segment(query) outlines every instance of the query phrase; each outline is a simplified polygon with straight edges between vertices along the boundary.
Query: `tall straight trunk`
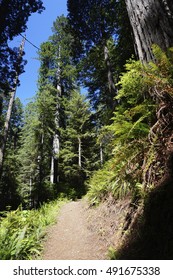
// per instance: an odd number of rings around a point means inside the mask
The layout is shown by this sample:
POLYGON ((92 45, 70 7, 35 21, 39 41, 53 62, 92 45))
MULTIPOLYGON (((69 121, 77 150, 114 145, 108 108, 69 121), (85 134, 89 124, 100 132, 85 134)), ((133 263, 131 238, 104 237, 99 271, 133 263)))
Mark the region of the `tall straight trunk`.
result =
POLYGON ((78 165, 80 169, 82 166, 82 144, 81 139, 82 138, 78 137, 78 165))
POLYGON ((60 148, 60 144, 59 135, 57 134, 54 135, 53 144, 53 154, 51 160, 51 167, 50 182, 55 184, 59 182, 58 169, 58 159, 60 148))
POLYGON ((44 138, 44 134, 42 132, 40 142, 41 142, 40 145, 40 156, 39 154, 37 161, 38 159, 39 173, 39 182, 41 186, 41 184, 44 176, 43 169, 43 159, 44 155, 43 154, 44 138))
POLYGON ((100 143, 100 164, 103 165, 103 150, 102 143, 100 143))
MULTIPOLYGON (((19 75, 19 71, 16 69, 14 84, 13 90, 12 90, 10 94, 10 98, 8 106, 8 108, 5 120, 3 132, 2 139, 2 143, 0 149, 0 177, 2 173, 2 171, 4 158, 6 145, 8 134, 10 122, 11 116, 12 111, 15 98, 15 96, 17 88, 17 83, 19 75)), ((25 42, 25 38, 23 38, 23 39, 20 46, 19 50, 18 61, 20 61, 23 55, 24 46, 25 42)), ((18 68, 18 65, 17 66, 18 68)))
POLYGON ((10 99, 7 112, 5 121, 3 134, 1 147, 0 148, 0 175, 2 171, 4 157, 6 144, 8 135, 9 126, 11 115, 13 105, 15 97, 16 89, 10 94, 10 99))
POLYGON ((114 102, 113 100, 117 92, 117 88, 116 88, 114 79, 112 71, 111 63, 109 55, 109 52, 106 41, 104 41, 104 47, 103 45, 104 51, 104 58, 107 70, 107 75, 109 91, 111 98, 111 105, 110 103, 111 108, 113 108, 115 104, 115 100, 114 102))
MULTIPOLYGON (((55 184, 59 182, 58 169, 58 160, 60 149, 60 138, 58 132, 56 131, 54 135, 53 142, 53 152, 51 160, 51 167, 50 182, 55 184)), ((59 125, 58 126, 59 122, 57 122, 57 118, 56 121, 56 129, 58 129, 59 125)), ((58 118, 60 117, 58 116, 57 115, 56 113, 56 118, 59 117, 58 118)))
MULTIPOLYGON (((56 184, 59 182, 58 167, 58 161, 60 150, 60 138, 58 130, 59 130, 60 124, 60 107, 59 100, 62 94, 61 79, 61 72, 60 65, 58 62, 57 74, 56 72, 57 82, 57 101, 55 117, 55 132, 53 140, 53 153, 51 161, 51 167, 50 182, 56 184)), ((59 60, 60 58, 60 46, 59 48, 59 60)))
POLYGON ((154 43, 161 47, 161 49, 165 51, 169 47, 173 46, 173 0, 125 0, 128 13, 131 25, 132 26, 135 40, 135 43, 139 58, 143 62, 147 62, 153 59, 152 48, 151 48, 154 43))
POLYGON ((29 198, 30 196, 29 205, 29 209, 31 209, 35 206, 34 205, 32 194, 32 187, 33 189, 32 182, 32 178, 30 175, 29 184, 29 198))

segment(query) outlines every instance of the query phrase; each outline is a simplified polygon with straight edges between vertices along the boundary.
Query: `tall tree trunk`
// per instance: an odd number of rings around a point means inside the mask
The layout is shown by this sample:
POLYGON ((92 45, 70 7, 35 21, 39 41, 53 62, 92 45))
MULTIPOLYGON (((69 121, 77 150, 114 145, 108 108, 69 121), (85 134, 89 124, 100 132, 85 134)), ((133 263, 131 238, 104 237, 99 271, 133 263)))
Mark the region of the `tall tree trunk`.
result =
POLYGON ((107 70, 107 74, 108 82, 109 91, 111 98, 111 102, 110 106, 113 110, 116 101, 113 100, 117 92, 117 87, 116 89, 114 78, 113 76, 111 64, 109 55, 109 51, 107 45, 106 40, 103 41, 105 41, 104 44, 103 49, 104 47, 104 58, 107 70))
MULTIPOLYGON (((62 94, 61 79, 61 72, 60 65, 58 62, 57 74, 56 72, 57 82, 57 102, 55 118, 55 132, 53 142, 53 153, 51 161, 51 169, 50 182, 56 184, 59 182, 58 167, 58 161, 60 149, 60 138, 59 134, 60 120, 59 121, 60 115, 60 107, 59 100, 62 94)), ((60 46, 59 48, 59 60, 60 58, 60 46)))
POLYGON ((43 169, 43 159, 44 155, 43 154, 44 138, 44 134, 42 132, 40 142, 40 153, 37 160, 38 160, 39 172, 39 182, 41 186, 41 184, 44 176, 43 169))
POLYGON ((100 161, 101 167, 103 164, 103 150, 102 143, 100 143, 100 161))
MULTIPOLYGON (((55 184, 59 182, 58 169, 58 160, 60 149, 60 141, 58 132, 55 132, 55 134, 53 140, 53 154, 51 160, 51 167, 50 182, 54 184, 55 184)), ((57 122, 56 123, 57 125, 57 122)))
POLYGON ((0 149, 0 175, 2 172, 3 162, 4 158, 5 150, 8 134, 9 126, 11 115, 13 105, 15 97, 16 89, 14 89, 14 90, 10 95, 10 99, 7 112, 6 117, 2 139, 2 143, 0 149))
POLYGON ((53 154, 51 160, 51 167, 50 182, 55 184, 59 182, 58 169, 58 159, 60 148, 60 144, 59 135, 57 134, 54 135, 53 144, 53 154))
POLYGON ((82 166, 82 144, 81 139, 82 138, 78 137, 78 165, 80 169, 82 166))
MULTIPOLYGON (((15 98, 15 96, 17 88, 17 83, 19 75, 19 70, 17 70, 19 65, 17 65, 17 67, 15 75, 14 85, 13 89, 10 94, 10 100, 8 106, 8 108, 4 125, 4 128, 2 138, 2 143, 0 149, 0 177, 2 173, 3 163, 5 152, 6 145, 8 134, 10 122, 11 116, 12 111, 15 98)), ((23 55, 24 46, 25 42, 25 37, 24 37, 21 43, 19 50, 18 61, 20 61, 23 55)))
POLYGON ((169 47, 173 46, 173 0, 125 0, 128 13, 129 17, 133 30, 135 41, 135 43, 139 58, 143 62, 147 62, 153 59, 152 49, 151 48, 153 44, 159 45, 164 51, 169 47))
MULTIPOLYGON (((149 137, 152 147, 152 151, 149 149, 148 155, 145 154, 145 158, 143 166, 143 186, 148 189, 147 204, 144 199, 144 205, 141 204, 135 211, 136 205, 133 204, 130 211, 127 213, 125 227, 131 233, 125 243, 125 245, 122 259, 127 259, 133 255, 133 258, 140 258, 142 253, 143 258, 148 259, 159 259, 164 256, 169 259, 169 253, 173 251, 166 249, 172 246, 171 241, 171 233, 173 228, 169 214, 173 211, 172 204, 171 194, 173 183, 173 119, 172 115, 173 99, 166 85, 164 89, 156 84, 153 88, 150 88, 150 93, 152 90, 152 95, 156 101, 157 107, 157 121, 150 130, 149 137), (162 232, 163 222, 166 230, 162 232), (154 155, 151 162, 151 153, 154 155), (145 248, 143 243, 147 240, 145 248), (142 215, 143 222, 140 221, 142 215), (162 221, 159 217, 164 217, 162 221), (140 238, 136 237, 139 233, 140 238), (156 219, 156 213, 159 213, 156 219), (160 233, 157 239, 157 233, 160 233), (156 188, 153 190, 153 185, 156 188), (163 243, 159 241, 164 240, 163 243)), ((173 0, 125 0, 135 39, 136 47, 140 60, 145 63, 154 59, 151 48, 152 44, 156 44, 164 51, 173 45, 173 0)), ((163 78, 161 74, 161 80, 163 78)))
POLYGON ((31 209, 35 206, 34 205, 32 194, 32 187, 33 189, 32 182, 32 178, 30 175, 29 184, 29 198, 30 196, 29 203, 29 209, 31 209))

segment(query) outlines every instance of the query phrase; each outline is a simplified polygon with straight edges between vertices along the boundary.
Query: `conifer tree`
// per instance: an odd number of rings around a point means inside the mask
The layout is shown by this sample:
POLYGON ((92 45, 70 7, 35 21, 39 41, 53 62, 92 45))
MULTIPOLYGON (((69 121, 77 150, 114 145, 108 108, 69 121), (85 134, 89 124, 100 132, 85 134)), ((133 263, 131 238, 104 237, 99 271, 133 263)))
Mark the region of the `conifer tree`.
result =
POLYGON ((22 58, 24 49, 24 40, 19 49, 17 48, 11 49, 9 46, 9 41, 13 39, 13 38, 26 30, 26 24, 30 15, 35 12, 41 12, 43 9, 42 1, 38 0, 30 1, 1 1, 0 3, 1 20, 0 21, 0 96, 0 117, 2 122, 1 115, 3 111, 3 101, 6 96, 10 96, 9 101, 7 113, 4 119, 4 123, 1 123, 3 128, 2 128, 0 148, 0 177, 2 174, 3 164, 8 134, 10 120, 13 106, 15 98, 16 89, 19 84, 19 76, 23 71, 24 67, 24 63, 22 58))
MULTIPOLYGON (((0 182, 0 198, 1 202, 0 205, 0 209, 3 210, 5 209, 5 206, 11 206, 12 208, 16 208, 20 202, 20 198, 17 192, 17 189, 19 185, 18 176, 20 169, 19 160, 18 162, 17 154, 20 148, 20 136, 21 130, 23 126, 23 107, 19 99, 17 97, 16 99, 13 108, 11 116, 11 120, 9 130, 6 146, 6 151, 4 159, 4 165, 2 175, 0 182)), ((6 103, 6 106, 4 101, 4 111, 7 111, 8 101, 7 99, 6 103)))
POLYGON ((4 126, 2 130, 2 136, 0 148, 0 175, 1 177, 3 166, 4 157, 6 145, 8 134, 10 122, 12 112, 13 108, 14 101, 17 88, 18 79, 20 74, 20 64, 22 59, 24 47, 25 42, 25 38, 24 38, 21 43, 19 50, 17 61, 15 68, 14 86, 11 90, 10 94, 8 95, 10 96, 9 100, 8 109, 5 117, 4 126))
POLYGON ((131 29, 130 24, 127 18, 127 13, 124 1, 102 1, 98 0, 92 1, 86 1, 68 0, 68 18, 71 32, 74 38, 72 43, 74 56, 77 61, 82 61, 79 69, 80 73, 80 78, 84 85, 89 88, 89 92, 92 104, 99 112, 99 118, 101 114, 100 112, 106 111, 107 118, 105 118, 104 124, 108 124, 114 110, 116 103, 116 99, 114 99, 117 93, 117 89, 116 85, 120 71, 122 70, 126 60, 134 53, 133 42, 131 35, 131 29), (128 44, 123 44, 124 36, 128 40, 128 44), (122 51, 125 54, 122 56, 122 51))
POLYGON ((77 195, 85 194, 85 187, 84 183, 87 178, 89 178, 90 174, 94 166, 96 169, 98 158, 95 157, 96 148, 95 138, 96 134, 94 126, 91 121, 92 121, 92 115, 90 111, 88 102, 84 100, 86 99, 78 91, 74 91, 71 98, 66 107, 66 111, 67 119, 66 128, 61 132, 62 136, 62 146, 60 154, 60 170, 63 179, 63 183, 70 189, 74 188, 77 195))
POLYGON ((50 185, 49 180, 50 171, 51 147, 54 129, 55 124, 54 123, 55 105, 56 106, 55 100, 56 92, 54 88, 48 85, 42 88, 42 92, 38 92, 37 96, 35 101, 28 104, 26 109, 25 118, 25 124, 22 130, 21 137, 21 147, 19 151, 18 156, 20 164, 20 171, 19 175, 20 187, 17 189, 20 195, 23 203, 26 207, 37 207, 39 203, 41 203, 46 200, 54 197, 55 193, 54 187, 50 185))
POLYGON ((19 177, 21 184, 19 191, 20 194, 26 207, 35 207, 41 202, 56 195, 59 190, 58 182, 59 172, 59 165, 58 167, 60 149, 61 137, 60 133, 61 129, 65 129, 67 120, 65 109, 67 102, 70 98, 72 89, 75 87, 75 73, 76 71, 72 63, 69 47, 71 36, 69 38, 63 29, 66 24, 66 18, 63 16, 58 18, 54 24, 53 33, 49 40, 41 45, 39 53, 39 57, 41 64, 39 74, 39 88, 34 102, 28 105, 26 113, 25 125, 22 132, 21 143, 21 148, 19 152, 19 156, 21 167, 21 171, 19 177))
MULTIPOLYGON (((6 1, 2 0, 0 2, 0 12, 1 16, 0 23, 0 88, 1 94, 7 94, 13 88, 14 84, 14 79, 16 78, 16 61, 18 57, 18 52, 17 48, 11 49, 9 43, 13 38, 21 33, 25 32, 28 19, 32 13, 38 12, 40 13, 44 10, 42 1, 38 0, 29 1, 31 0, 14 1, 10 0, 6 1)), ((23 72, 23 67, 20 66, 20 72, 23 72)))
MULTIPOLYGON (((57 90, 56 101, 55 124, 55 128, 54 135, 52 142, 52 149, 51 172, 50 178, 52 183, 57 184, 59 180, 58 167, 58 161, 60 149, 60 128, 66 126, 66 119, 65 112, 64 108, 65 100, 70 98, 71 92, 74 87, 75 89, 76 75, 76 70, 73 64, 69 47, 71 43, 71 35, 65 31, 67 23, 67 19, 63 16, 57 18, 53 25, 52 32, 53 30, 53 34, 50 38, 50 41, 44 44, 43 47, 45 50, 40 55, 42 63, 40 70, 40 75, 41 79, 47 81, 47 83, 51 83, 57 90)), ((40 80, 40 86, 44 82, 40 80)))

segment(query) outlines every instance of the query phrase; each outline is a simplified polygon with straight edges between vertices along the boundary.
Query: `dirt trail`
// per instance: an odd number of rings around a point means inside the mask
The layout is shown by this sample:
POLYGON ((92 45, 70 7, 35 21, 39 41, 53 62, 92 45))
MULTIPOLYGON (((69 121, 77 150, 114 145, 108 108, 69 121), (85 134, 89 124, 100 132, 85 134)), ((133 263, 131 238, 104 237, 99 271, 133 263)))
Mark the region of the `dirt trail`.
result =
POLYGON ((107 258, 107 250, 100 240, 99 236, 96 232, 91 230, 92 227, 89 223, 89 219, 87 209, 87 204, 82 200, 74 202, 70 202, 64 205, 61 210, 58 220, 57 224, 51 227, 48 233, 44 248, 43 256, 43 260, 98 260, 107 258))

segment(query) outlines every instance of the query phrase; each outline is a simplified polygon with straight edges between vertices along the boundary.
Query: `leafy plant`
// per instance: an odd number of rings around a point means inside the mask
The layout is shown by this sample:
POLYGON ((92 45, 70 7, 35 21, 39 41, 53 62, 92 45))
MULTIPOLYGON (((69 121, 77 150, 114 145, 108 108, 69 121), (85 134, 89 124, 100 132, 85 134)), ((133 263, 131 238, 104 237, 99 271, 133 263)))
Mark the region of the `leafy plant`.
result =
POLYGON ((3 212, 3 216, 0 223, 0 260, 19 260, 34 259, 39 257, 41 253, 42 249, 42 245, 41 241, 46 233, 46 227, 51 224, 55 222, 55 218, 60 207, 65 200, 60 200, 49 203, 45 203, 39 210, 24 210, 20 207, 15 211, 7 212, 3 212))
POLYGON ((148 92, 149 88, 148 80, 144 74, 146 70, 146 66, 142 65, 139 61, 130 60, 126 65, 127 72, 122 75, 119 83, 117 84, 121 87, 116 98, 119 104, 115 110, 111 125, 105 127, 105 134, 111 134, 112 136, 109 141, 109 146, 112 146, 112 154, 109 160, 105 164, 101 170, 96 171, 89 182, 89 190, 88 195, 91 201, 97 202, 101 200, 106 194, 111 193, 116 199, 124 197, 129 193, 135 196, 138 192, 136 187, 138 183, 142 183, 142 169, 143 161, 148 145, 148 136, 150 128, 150 124, 153 123, 153 119, 155 107, 154 103, 148 92))
POLYGON ((116 260, 117 258, 117 253, 116 249, 111 246, 108 248, 108 256, 110 260, 116 260))

